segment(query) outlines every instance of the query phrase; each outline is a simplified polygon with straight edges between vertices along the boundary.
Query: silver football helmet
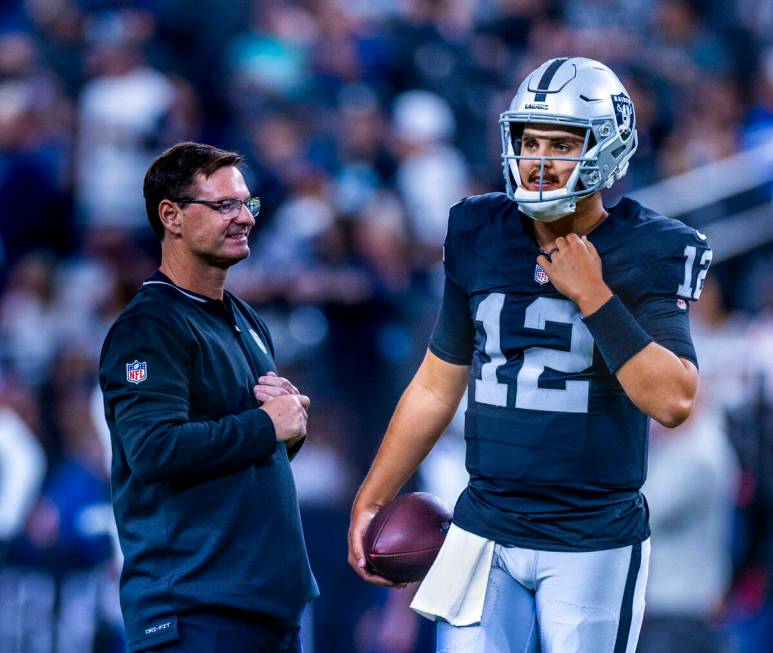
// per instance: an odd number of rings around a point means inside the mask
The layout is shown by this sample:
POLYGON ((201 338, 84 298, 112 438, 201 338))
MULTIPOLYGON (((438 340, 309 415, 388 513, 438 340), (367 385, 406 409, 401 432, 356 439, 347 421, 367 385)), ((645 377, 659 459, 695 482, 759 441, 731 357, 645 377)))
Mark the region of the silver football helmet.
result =
POLYGON ((520 85, 507 111, 502 113, 499 120, 503 145, 502 162, 508 197, 518 203, 520 210, 535 220, 551 222, 574 212, 577 200, 609 187, 626 173, 630 159, 638 145, 633 104, 627 91, 614 73, 601 62, 582 57, 550 59, 532 72, 520 85), (526 123, 577 127, 586 129, 583 148, 580 157, 547 157, 521 156, 520 139, 526 123), (559 189, 542 191, 545 160, 570 160, 578 162, 565 186, 559 189), (540 191, 524 189, 517 165, 521 159, 540 160, 540 191))

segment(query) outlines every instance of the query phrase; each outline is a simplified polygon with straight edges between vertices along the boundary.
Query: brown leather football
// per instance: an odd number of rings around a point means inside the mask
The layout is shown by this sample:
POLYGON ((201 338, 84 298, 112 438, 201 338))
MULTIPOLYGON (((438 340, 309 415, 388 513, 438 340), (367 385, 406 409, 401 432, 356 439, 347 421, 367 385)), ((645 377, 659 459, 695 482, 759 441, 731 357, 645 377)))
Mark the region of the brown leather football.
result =
POLYGON ((377 574, 396 582, 404 583, 421 581, 433 563, 449 529, 452 517, 450 509, 442 500, 428 493, 416 492, 398 496, 379 511, 369 525, 364 540, 364 546, 368 567, 377 574))

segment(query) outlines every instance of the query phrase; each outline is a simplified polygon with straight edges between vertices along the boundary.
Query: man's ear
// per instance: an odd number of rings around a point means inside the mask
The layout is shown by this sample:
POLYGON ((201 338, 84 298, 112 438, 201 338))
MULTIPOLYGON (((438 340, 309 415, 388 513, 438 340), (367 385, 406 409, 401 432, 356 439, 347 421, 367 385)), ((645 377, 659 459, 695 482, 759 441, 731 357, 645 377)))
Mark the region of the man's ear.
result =
POLYGON ((181 234, 181 226, 182 212, 179 205, 169 200, 165 199, 160 202, 158 209, 159 218, 165 229, 175 235, 181 234))

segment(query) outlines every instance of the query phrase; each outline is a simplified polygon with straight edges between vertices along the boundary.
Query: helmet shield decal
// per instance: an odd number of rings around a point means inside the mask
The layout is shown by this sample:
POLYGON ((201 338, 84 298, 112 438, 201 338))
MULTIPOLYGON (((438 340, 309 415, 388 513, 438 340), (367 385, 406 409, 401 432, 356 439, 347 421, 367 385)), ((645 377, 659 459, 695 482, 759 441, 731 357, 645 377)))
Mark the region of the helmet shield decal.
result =
POLYGON ((629 140, 635 127, 635 117, 633 105, 631 99, 623 93, 611 95, 612 102, 614 107, 616 121, 619 129, 621 139, 625 142, 629 140))

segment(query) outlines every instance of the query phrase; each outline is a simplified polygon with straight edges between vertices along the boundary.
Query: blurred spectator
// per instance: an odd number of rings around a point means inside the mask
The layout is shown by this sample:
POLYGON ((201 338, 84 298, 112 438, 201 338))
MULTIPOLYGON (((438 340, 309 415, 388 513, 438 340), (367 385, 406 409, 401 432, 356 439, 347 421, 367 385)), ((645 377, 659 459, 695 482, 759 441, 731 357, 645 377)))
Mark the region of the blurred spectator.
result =
POLYGON ((703 396, 694 410, 692 417, 680 427, 668 431, 653 421, 651 428, 648 477, 643 490, 649 504, 653 546, 646 600, 647 606, 638 650, 642 653, 719 653, 725 650, 714 622, 730 584, 732 567, 730 549, 732 502, 736 486, 736 463, 734 454, 713 409, 707 410, 707 397, 703 396))
MULTIPOLYGON (((747 147, 753 147, 760 144, 773 142, 773 45, 761 53, 759 69, 756 74, 753 89, 752 104, 747 109, 744 125, 743 137, 747 147)), ((773 20, 773 2, 771 6, 771 20, 773 20)))
POLYGON ((764 0, 739 0, 735 3, 737 10, 737 14, 743 26, 752 32, 759 38, 769 41, 771 33, 773 33, 773 4, 764 0))
POLYGON ((88 395, 75 389, 57 393, 56 414, 63 441, 64 457, 51 471, 23 532, 12 541, 5 567, 0 572, 0 592, 5 608, 0 615, 0 650, 55 651, 59 653, 79 653, 92 650, 101 628, 111 647, 120 646, 120 614, 117 601, 117 575, 109 563, 113 559, 111 533, 113 523, 103 453, 90 421, 88 395), (36 600, 29 601, 30 591, 36 600))
POLYGON ((3 566, 7 547, 10 541, 21 532, 42 483, 46 467, 45 455, 36 435, 30 428, 40 424, 29 424, 24 418, 25 414, 36 422, 36 407, 32 404, 29 392, 18 382, 0 375, 0 570, 3 566))
POLYGON ((707 277, 699 301, 692 305, 690 318, 692 335, 699 358, 701 376, 700 383, 700 395, 704 412, 712 412, 712 419, 719 423, 723 422, 726 411, 735 407, 748 400, 749 388, 754 375, 753 368, 754 347, 749 342, 749 318, 738 311, 729 311, 722 287, 717 279, 718 275, 707 277))
MULTIPOLYGON (((39 66, 32 40, 27 34, 11 32, 0 35, 0 193, 3 199, 3 210, 0 214, 0 261, 10 265, 33 248, 50 248, 62 252, 68 249, 72 237, 70 230, 71 219, 67 197, 66 183, 69 179, 70 141, 67 129, 70 118, 70 106, 62 95, 57 79, 48 71, 39 66)), ((0 283, 3 278, 0 264, 0 283)))
POLYGON ((720 35, 719 31, 710 29, 705 20, 706 14, 704 4, 693 0, 659 0, 655 5, 654 28, 650 36, 652 40, 644 52, 637 53, 645 58, 648 68, 653 72, 681 87, 697 82, 702 74, 710 72, 715 75, 729 72, 731 67, 729 56, 729 50, 720 35))
POLYGON ((54 273, 55 260, 50 256, 37 254, 26 257, 16 265, 9 278, 5 294, 0 299, 0 331, 2 338, 0 349, 13 371, 33 384, 41 383, 48 372, 57 345, 57 326, 55 318, 54 273))
POLYGON ((735 567, 734 587, 726 602, 725 616, 729 624, 734 653, 750 653, 769 649, 773 636, 773 502, 773 364, 773 289, 768 282, 761 288, 763 311, 751 321, 745 335, 748 354, 745 359, 746 378, 745 391, 741 399, 734 404, 728 414, 728 432, 739 459, 742 472, 742 481, 738 498, 734 547, 735 567))
POLYGON ((142 226, 145 220, 141 185, 137 183, 158 151, 180 140, 191 140, 196 134, 197 113, 195 93, 182 81, 175 82, 168 76, 145 64, 140 47, 152 36, 153 22, 149 14, 125 10, 104 15, 93 21, 88 30, 91 40, 87 63, 92 79, 84 85, 79 104, 79 135, 76 174, 76 193, 80 221, 83 226, 118 227, 132 231, 142 226))
POLYGON ((741 490, 739 494, 735 549, 736 561, 735 580, 733 590, 727 601, 726 614, 730 626, 734 650, 740 653, 752 653, 769 649, 773 636, 773 549, 773 455, 773 404, 766 388, 767 382, 764 373, 758 372, 750 387, 747 400, 729 414, 728 431, 743 471, 741 490))
POLYGON ((575 2, 567 3, 564 9, 564 18, 571 26, 616 35, 634 32, 638 29, 651 27, 657 3, 653 3, 646 0, 579 0, 575 2))
POLYGON ((253 4, 248 30, 237 37, 232 44, 228 57, 236 92, 235 99, 237 104, 253 110, 263 105, 268 100, 300 100, 305 92, 309 90, 309 60, 311 45, 315 38, 318 26, 303 6, 288 6, 278 2, 257 3, 253 4))
POLYGON ((337 146, 336 156, 338 168, 336 176, 335 202, 338 208, 344 215, 352 216, 362 210, 376 195, 392 182, 396 166, 395 153, 389 149, 389 128, 373 88, 361 85, 350 85, 343 89, 339 96, 338 109, 342 118, 335 126, 337 146))
POLYGON ((255 192, 260 193, 265 200, 270 216, 287 197, 293 187, 306 183, 304 176, 313 177, 308 183, 313 183, 318 176, 317 171, 308 162, 307 142, 309 138, 309 125, 293 112, 268 111, 246 119, 246 128, 252 160, 252 171, 255 177, 255 192))
POLYGON ((85 19, 80 7, 71 0, 60 0, 53 2, 49 0, 27 0, 26 5, 28 15, 33 24, 32 34, 35 40, 35 48, 45 66, 51 69, 61 81, 69 97, 75 98, 83 82, 82 58, 83 54, 85 19))
POLYGON ((662 177, 674 176, 713 161, 728 157, 735 153, 738 147, 738 129, 743 113, 738 89, 734 81, 728 78, 713 77, 696 81, 689 97, 682 100, 682 108, 678 113, 671 136, 665 141, 660 164, 662 177))
POLYGON ((448 208, 470 193, 467 166, 460 152, 450 145, 455 129, 455 119, 449 106, 440 97, 424 91, 409 91, 397 97, 393 107, 393 128, 399 160, 396 176, 396 186, 407 208, 412 233, 418 241, 418 245, 428 250, 429 261, 439 259, 440 249, 445 238, 448 216, 448 208))
POLYGON ((89 568, 111 559, 111 512, 103 450, 90 418, 89 395, 79 389, 63 390, 56 400, 57 420, 63 442, 63 457, 52 469, 43 488, 42 497, 31 515, 24 538, 30 548, 22 547, 17 543, 12 550, 11 560, 44 566, 54 571, 65 571, 71 568, 89 568))
POLYGON ((321 593, 326 597, 309 605, 307 618, 312 622, 311 632, 304 635, 304 647, 319 653, 334 653, 353 650, 353 633, 371 592, 351 574, 345 560, 346 547, 345 534, 348 521, 350 499, 356 487, 357 475, 351 463, 345 436, 352 428, 345 417, 346 411, 332 396, 321 401, 310 423, 312 436, 304 447, 304 454, 293 464, 309 555, 321 593), (346 610, 341 609, 342 604, 348 606, 346 610))

